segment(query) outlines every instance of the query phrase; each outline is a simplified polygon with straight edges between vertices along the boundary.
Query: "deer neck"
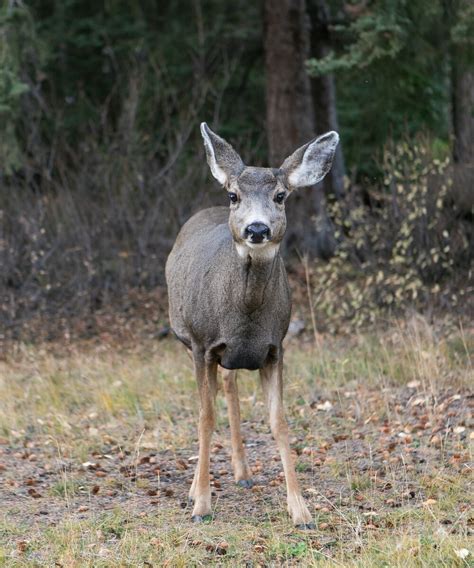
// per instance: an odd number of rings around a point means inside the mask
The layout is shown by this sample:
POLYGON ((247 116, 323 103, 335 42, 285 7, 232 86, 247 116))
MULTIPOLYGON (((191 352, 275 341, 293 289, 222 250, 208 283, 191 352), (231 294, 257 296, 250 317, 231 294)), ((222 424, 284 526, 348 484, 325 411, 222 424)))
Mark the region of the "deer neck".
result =
POLYGON ((241 300, 246 312, 252 312, 258 309, 265 303, 266 295, 271 287, 268 285, 278 279, 277 269, 280 265, 279 253, 277 245, 271 245, 273 250, 250 249, 247 247, 243 247, 247 250, 237 249, 243 245, 236 245, 236 258, 242 277, 241 300))

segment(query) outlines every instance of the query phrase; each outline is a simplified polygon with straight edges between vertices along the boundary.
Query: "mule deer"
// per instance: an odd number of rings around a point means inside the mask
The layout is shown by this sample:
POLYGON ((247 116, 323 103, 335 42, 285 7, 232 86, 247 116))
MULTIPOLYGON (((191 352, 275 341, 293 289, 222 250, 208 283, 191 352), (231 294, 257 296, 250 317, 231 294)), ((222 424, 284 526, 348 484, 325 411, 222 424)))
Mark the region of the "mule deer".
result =
POLYGON ((236 482, 243 487, 252 487, 251 473, 246 458, 240 428, 240 414, 236 376, 236 369, 259 370, 261 382, 268 407, 271 431, 279 449, 286 478, 288 509, 294 523, 302 528, 313 528, 312 518, 301 494, 296 476, 289 443, 288 429, 283 406, 283 341, 290 321, 291 299, 285 268, 279 249, 286 228, 285 201, 294 189, 315 184, 329 172, 339 137, 334 131, 324 134, 298 149, 277 169, 246 166, 231 145, 210 130, 206 123, 201 123, 201 130, 209 166, 213 175, 228 192, 230 207, 213 207, 197 213, 182 227, 167 261, 166 267, 171 325, 175 334, 192 352, 200 399, 199 436, 199 458, 189 496, 194 505, 191 519, 198 522, 211 515, 210 464, 210 443, 215 424, 215 402, 218 364, 225 369, 223 380, 229 418, 232 444, 232 463, 236 482))

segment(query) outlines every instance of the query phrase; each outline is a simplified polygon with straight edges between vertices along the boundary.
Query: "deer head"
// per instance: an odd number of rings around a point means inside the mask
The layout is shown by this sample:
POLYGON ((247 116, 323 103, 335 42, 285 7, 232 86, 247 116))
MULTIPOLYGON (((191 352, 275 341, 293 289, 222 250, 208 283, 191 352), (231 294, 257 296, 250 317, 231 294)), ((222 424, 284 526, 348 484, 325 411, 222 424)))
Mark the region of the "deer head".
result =
POLYGON ((247 167, 231 145, 212 131, 204 122, 201 126, 208 163, 213 175, 228 193, 230 204, 229 227, 238 252, 242 256, 262 257, 271 258, 277 251, 285 233, 286 227, 285 205, 288 198, 295 189, 316 184, 323 179, 330 169, 339 138, 338 134, 332 131, 316 138, 298 149, 284 161, 280 168, 247 167))

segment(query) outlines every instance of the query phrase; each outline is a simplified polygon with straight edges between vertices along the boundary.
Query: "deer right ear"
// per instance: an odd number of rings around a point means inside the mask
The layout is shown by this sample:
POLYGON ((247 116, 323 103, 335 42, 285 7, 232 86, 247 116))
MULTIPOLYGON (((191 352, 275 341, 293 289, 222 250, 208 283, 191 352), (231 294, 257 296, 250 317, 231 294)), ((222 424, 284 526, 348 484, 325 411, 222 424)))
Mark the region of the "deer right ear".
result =
POLYGON ((321 181, 330 170, 339 139, 339 135, 334 131, 330 131, 301 147, 285 160, 280 168, 286 173, 289 185, 291 189, 313 185, 321 181))
POLYGON ((213 175, 221 185, 226 185, 231 176, 238 176, 245 167, 240 157, 230 144, 216 134, 203 122, 200 127, 201 132, 204 142, 206 153, 207 161, 213 175))

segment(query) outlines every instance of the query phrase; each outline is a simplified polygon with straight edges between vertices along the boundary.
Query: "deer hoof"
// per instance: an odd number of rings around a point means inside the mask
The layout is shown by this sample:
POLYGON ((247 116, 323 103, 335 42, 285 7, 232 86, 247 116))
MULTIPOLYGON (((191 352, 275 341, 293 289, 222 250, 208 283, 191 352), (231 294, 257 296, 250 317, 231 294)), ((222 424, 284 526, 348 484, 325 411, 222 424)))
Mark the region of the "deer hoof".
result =
POLYGON ((249 480, 239 480, 237 483, 240 487, 249 489, 253 487, 254 483, 252 479, 247 479, 249 480))
POLYGON ((316 527, 314 523, 310 522, 311 523, 305 523, 297 524, 295 527, 296 529, 301 530, 315 530, 316 527))
POLYGON ((206 514, 208 515, 193 515, 191 520, 195 523, 208 523, 212 521, 212 515, 210 514, 206 514))

